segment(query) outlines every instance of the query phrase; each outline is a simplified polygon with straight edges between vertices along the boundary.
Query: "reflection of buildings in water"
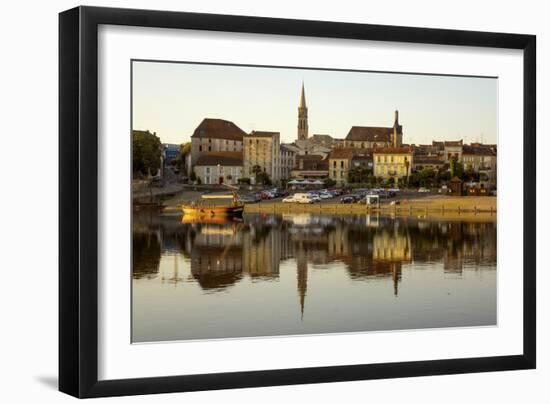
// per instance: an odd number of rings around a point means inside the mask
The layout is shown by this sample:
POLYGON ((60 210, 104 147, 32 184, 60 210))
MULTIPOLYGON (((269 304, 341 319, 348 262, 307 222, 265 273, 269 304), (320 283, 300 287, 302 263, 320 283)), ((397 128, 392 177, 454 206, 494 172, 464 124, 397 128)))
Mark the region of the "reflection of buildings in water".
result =
POLYGON ((405 231, 395 227, 391 228, 383 229, 381 231, 377 231, 374 235, 372 244, 373 260, 407 262, 411 262, 411 244, 409 234, 405 231))
POLYGON ((225 224, 215 224, 195 225, 195 234, 193 244, 188 252, 191 258, 191 274, 204 289, 217 289, 227 287, 237 282, 241 279, 243 270, 242 253, 243 237, 242 224, 238 223, 229 223, 225 224))
MULTIPOLYGON (((292 258, 296 260, 297 289, 302 316, 304 312, 308 278, 308 264, 325 265, 336 261, 344 263, 351 278, 366 280, 391 277, 395 294, 397 295, 403 263, 442 262, 446 273, 461 274, 463 266, 487 263, 492 269, 496 260, 496 223, 482 223, 448 222, 371 216, 367 221, 365 216, 318 216, 306 215, 265 216, 259 215, 245 217, 244 222, 210 223, 178 223, 174 220, 160 219, 156 222, 140 222, 134 229, 134 277, 153 277, 158 275, 161 252, 172 251, 181 253, 190 260, 192 277, 203 289, 221 289, 239 282, 247 273, 252 279, 278 279, 281 261, 292 258)), ((167 282, 178 282, 180 278, 176 255, 171 274, 160 274, 167 282)), ((170 271, 171 265, 165 265, 163 271, 170 271)))
MULTIPOLYGON (((169 260, 172 260, 172 265, 167 265, 159 266, 159 274, 160 278, 163 283, 167 283, 174 284, 175 287, 181 282, 185 281, 181 276, 179 269, 179 263, 180 253, 174 253, 169 255, 169 260)), ((165 259, 168 259, 168 256, 165 255, 165 259)))
POLYGON ((350 240, 348 240, 348 231, 347 227, 341 225, 335 227, 333 231, 329 232, 327 236, 327 251, 330 261, 343 261, 351 255, 350 247, 351 245, 350 240))
POLYGON ((286 246, 282 241, 279 231, 265 227, 259 231, 253 228, 243 234, 243 245, 242 252, 243 272, 248 274, 252 277, 277 277, 279 274, 279 266, 286 246))
POLYGON ((191 273, 193 277, 203 289, 216 289, 225 288, 234 284, 240 280, 242 276, 242 248, 237 246, 200 246, 195 245, 191 252, 191 273))
POLYGON ((413 261, 418 262, 442 262, 445 273, 460 276, 466 264, 477 269, 482 264, 492 264, 496 262, 496 222, 437 222, 423 221, 421 226, 412 226, 409 231, 411 232, 411 240, 414 245, 413 261))
POLYGON ((158 232, 153 232, 151 233, 133 233, 132 242, 132 270, 133 278, 152 278, 156 277, 158 273, 161 255, 161 244, 158 232))
POLYGON ((394 294, 397 296, 398 292, 398 283, 401 281, 402 263, 408 263, 412 261, 411 243, 409 235, 405 228, 397 226, 391 221, 390 226, 384 221, 377 221, 377 225, 365 231, 355 230, 348 232, 348 242, 351 244, 350 253, 344 261, 348 266, 348 270, 352 279, 363 279, 367 280, 371 279, 392 277, 394 294), (379 227, 383 223, 385 227, 379 227))
POLYGON ((393 226, 393 228, 386 228, 381 231, 377 231, 373 238, 373 262, 376 264, 381 264, 385 266, 386 273, 392 277, 394 291, 394 295, 398 296, 398 284, 401 280, 402 263, 410 263, 412 260, 410 236, 406 230, 399 227, 393 226))
POLYGON ((219 288, 238 281, 246 274, 254 278, 260 277, 265 278, 278 278, 281 259, 289 255, 289 246, 279 230, 268 226, 257 225, 255 226, 239 226, 235 228, 226 226, 210 227, 206 229, 202 229, 195 238, 192 248, 189 252, 191 257, 191 271, 194 277, 208 283, 210 288, 219 288))

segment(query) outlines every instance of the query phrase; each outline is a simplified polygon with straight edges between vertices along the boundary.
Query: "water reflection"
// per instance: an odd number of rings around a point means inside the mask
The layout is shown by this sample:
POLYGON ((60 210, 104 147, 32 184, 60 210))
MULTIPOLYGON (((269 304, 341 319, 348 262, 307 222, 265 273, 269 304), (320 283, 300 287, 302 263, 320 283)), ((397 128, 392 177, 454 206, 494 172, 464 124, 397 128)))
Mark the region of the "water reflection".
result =
MULTIPOLYGON (((250 288, 263 283, 279 281, 281 266, 289 265, 295 269, 295 294, 302 322, 307 303, 308 281, 312 271, 329 271, 333 268, 344 268, 348 281, 352 284, 380 282, 391 289, 393 297, 398 299, 403 287, 403 267, 412 268, 416 271, 430 271, 441 266, 444 279, 461 279, 465 267, 475 271, 496 269, 496 222, 433 221, 425 219, 366 216, 318 216, 309 214, 253 215, 237 221, 218 219, 188 220, 141 211, 133 216, 133 280, 157 280, 164 284, 193 283, 200 287, 204 295, 228 292, 244 280, 250 281, 250 288), (167 261, 160 271, 161 260, 167 261)), ((334 293, 351 288, 343 281, 339 281, 334 293)), ((438 276, 430 272, 430 279, 438 276)), ((438 283, 441 288, 448 284, 438 283)))

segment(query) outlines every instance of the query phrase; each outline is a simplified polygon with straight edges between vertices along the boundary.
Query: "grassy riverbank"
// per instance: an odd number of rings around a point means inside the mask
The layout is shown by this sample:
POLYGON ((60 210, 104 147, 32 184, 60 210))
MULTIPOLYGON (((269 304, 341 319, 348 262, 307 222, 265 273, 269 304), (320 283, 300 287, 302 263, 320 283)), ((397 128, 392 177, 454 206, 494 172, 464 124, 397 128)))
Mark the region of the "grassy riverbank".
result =
POLYGON ((266 202, 258 204, 245 204, 245 213, 311 213, 334 214, 388 214, 404 216, 443 218, 450 219, 454 218, 467 219, 473 218, 486 219, 496 219, 496 197, 457 197, 429 196, 424 198, 414 199, 399 199, 399 205, 391 205, 387 203, 383 203, 379 206, 360 204, 340 204, 335 201, 315 204, 300 204, 276 202, 272 203, 266 202))
MULTIPOLYGON (((389 201, 383 201, 379 207, 362 204, 341 204, 338 199, 330 200, 312 204, 283 203, 279 200, 275 201, 263 201, 259 203, 245 205, 245 213, 251 214, 268 213, 289 213, 346 214, 377 214, 422 217, 468 220, 496 220, 497 214, 496 197, 489 196, 485 197, 456 197, 436 195, 424 195, 419 197, 398 197, 399 205, 390 205, 389 201)), ((186 191, 163 201, 165 213, 181 213, 181 205, 200 198, 201 192, 193 191, 186 191)))

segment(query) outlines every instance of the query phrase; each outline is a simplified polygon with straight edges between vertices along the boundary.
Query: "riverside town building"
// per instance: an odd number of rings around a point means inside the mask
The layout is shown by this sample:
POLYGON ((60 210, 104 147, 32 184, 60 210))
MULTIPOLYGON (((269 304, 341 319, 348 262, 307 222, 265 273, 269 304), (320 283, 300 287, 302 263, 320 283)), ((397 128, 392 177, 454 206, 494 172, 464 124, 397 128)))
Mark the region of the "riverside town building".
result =
MULTIPOLYGON (((316 179, 342 186, 349 184, 352 170, 364 169, 378 180, 392 185, 405 184, 412 174, 426 170, 432 170, 439 173, 449 171, 453 162, 458 162, 470 173, 474 173, 480 184, 487 189, 495 189, 497 184, 497 146, 479 143, 465 144, 462 139, 440 141, 434 140, 429 145, 404 144, 404 127, 399 121, 399 112, 395 110, 392 125, 387 127, 353 125, 345 135, 339 138, 327 133, 309 135, 308 109, 305 86, 302 82, 297 111, 296 139, 291 143, 281 143, 281 135, 277 128, 266 128, 270 131, 254 131, 247 133, 232 121, 216 118, 204 118, 191 135, 191 150, 181 158, 185 161, 186 174, 190 178, 192 171, 203 184, 238 184, 241 179, 253 185, 258 171, 264 172, 274 184, 284 184, 290 180, 316 179)), ((166 158, 169 150, 175 149, 174 145, 167 145, 166 158)))

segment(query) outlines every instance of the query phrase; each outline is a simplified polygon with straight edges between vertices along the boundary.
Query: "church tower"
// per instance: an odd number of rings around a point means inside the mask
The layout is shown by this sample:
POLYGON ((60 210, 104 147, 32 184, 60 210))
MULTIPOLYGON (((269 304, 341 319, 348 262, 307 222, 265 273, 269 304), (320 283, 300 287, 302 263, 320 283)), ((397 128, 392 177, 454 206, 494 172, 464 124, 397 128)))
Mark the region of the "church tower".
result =
POLYGON ((398 110, 396 110, 395 113, 394 123, 393 128, 392 141, 393 147, 400 147, 402 144, 402 127, 399 123, 399 119, 398 121, 399 115, 398 110))
POLYGON ((304 84, 302 83, 301 95, 300 102, 298 109, 298 129, 297 133, 298 137, 298 140, 306 140, 308 137, 308 125, 307 108, 306 104, 305 95, 304 84))

